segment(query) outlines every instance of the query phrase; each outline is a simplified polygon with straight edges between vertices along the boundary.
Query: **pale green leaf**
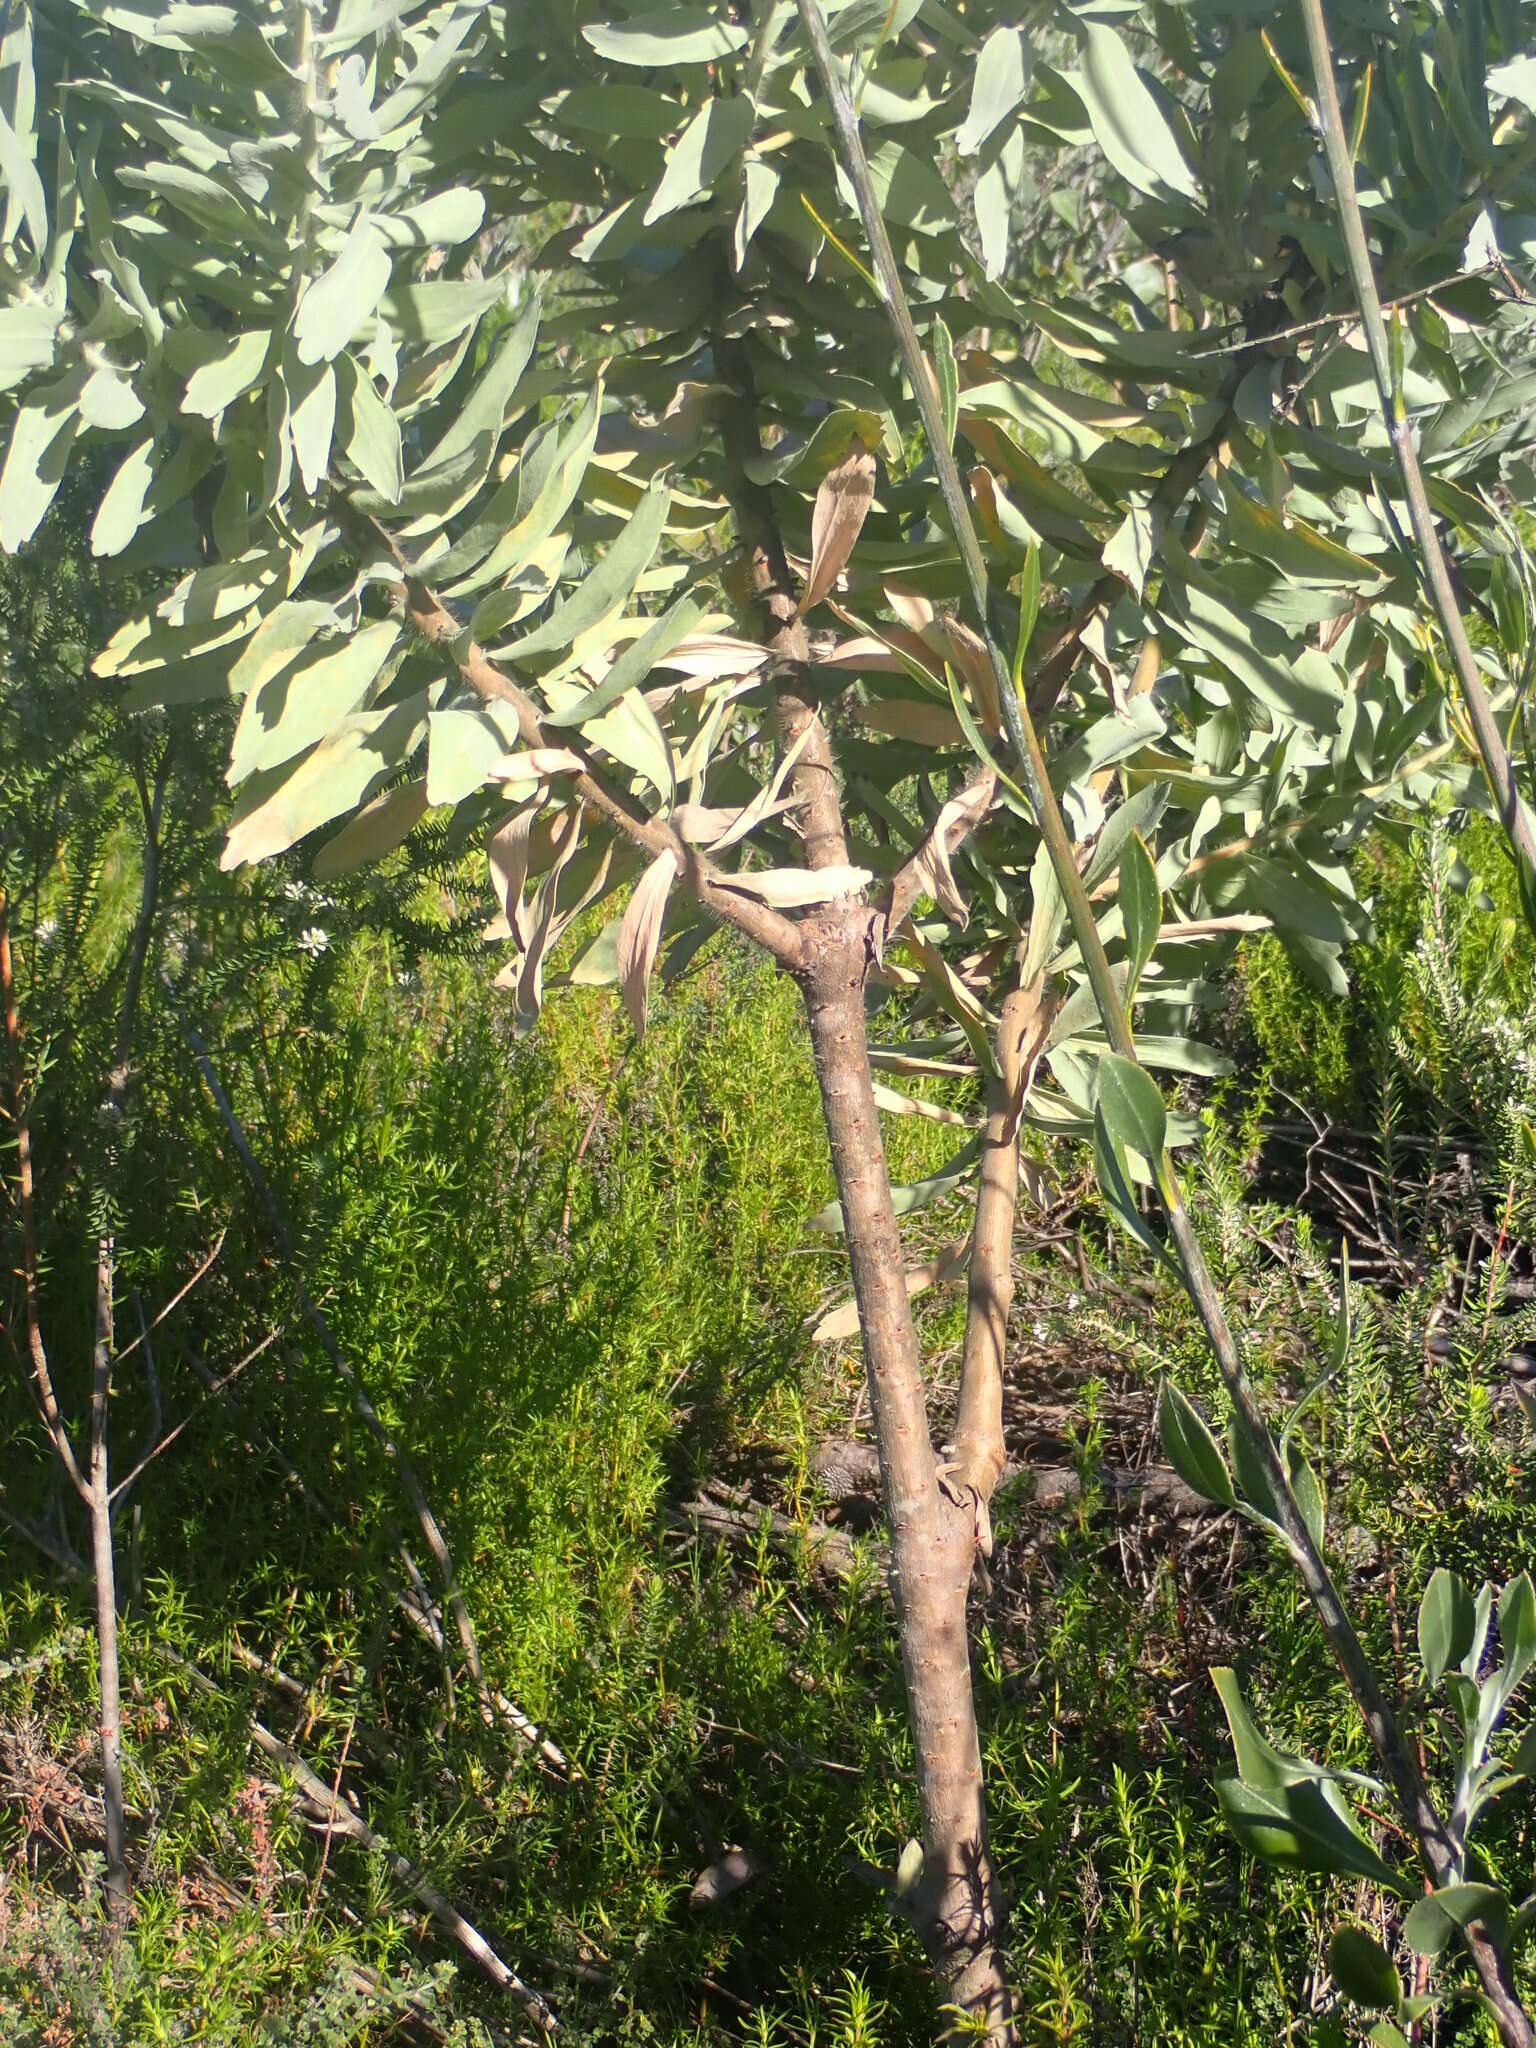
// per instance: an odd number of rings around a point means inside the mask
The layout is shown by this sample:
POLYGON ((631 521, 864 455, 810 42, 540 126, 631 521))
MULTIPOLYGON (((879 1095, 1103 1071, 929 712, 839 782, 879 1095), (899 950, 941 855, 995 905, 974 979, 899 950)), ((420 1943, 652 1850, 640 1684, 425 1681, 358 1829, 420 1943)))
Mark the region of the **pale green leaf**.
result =
POLYGON ((720 21, 710 10, 701 7, 669 6, 621 21, 582 27, 582 37, 599 56, 615 63, 648 68, 716 62, 745 47, 749 37, 745 28, 720 21))
POLYGON ((337 380, 331 363, 325 362, 314 366, 289 364, 284 371, 289 399, 288 431, 305 493, 313 499, 328 468, 335 421, 337 380))
POLYGON ((436 708, 429 717, 426 793, 431 805, 457 804, 485 785, 492 769, 519 741, 519 727, 515 710, 508 704, 473 702, 436 708))
POLYGON ((655 666, 694 631, 708 607, 685 595, 624 650, 604 677, 576 704, 559 713, 551 712, 546 722, 552 726, 584 725, 645 680, 655 666))
POLYGON ((506 659, 525 661, 531 655, 562 650, 627 600, 659 545, 670 502, 670 491, 660 483, 648 490, 626 527, 611 544, 599 564, 547 621, 500 651, 506 659))
POLYGON ((1114 168, 1138 189, 1159 197, 1167 190, 1197 201, 1201 190, 1156 99, 1137 70, 1118 32, 1100 22, 1085 23, 1083 66, 1070 80, 1087 107, 1096 139, 1114 168))
POLYGON ((298 361, 308 366, 333 360, 374 312, 390 281, 391 257, 377 225, 366 212, 355 221, 334 261, 319 275, 308 280, 300 296, 291 326, 298 361))
POLYGON ((403 460, 400 427, 391 408, 379 394, 370 375, 347 354, 336 360, 337 394, 336 437, 347 456, 371 488, 388 504, 399 503, 403 482, 403 460))
POLYGON ((390 709, 355 713, 289 771, 256 778, 231 828, 219 865, 225 870, 271 858, 338 816, 351 811, 409 759, 424 734, 428 698, 423 693, 390 709))
POLYGON ((0 549, 12 554, 32 537, 59 489, 80 424, 77 400, 84 378, 75 372, 26 402, 15 415, 0 481, 0 549))
POLYGON ((1114 1137, 1155 1165, 1160 1162, 1166 1142, 1166 1108, 1156 1082, 1132 1060, 1108 1052, 1099 1059, 1096 1089, 1096 1106, 1114 1137))
POLYGON ((277 767, 317 743, 360 706, 399 639, 399 625, 392 620, 371 624, 348 636, 310 644, 289 665, 247 693, 234 740, 227 778, 232 787, 256 773, 277 767))
POLYGON ((181 410, 188 415, 213 418, 259 381, 265 368, 272 338, 266 331, 249 331, 235 336, 219 354, 198 367, 189 378, 181 402, 181 410))
POLYGON ((91 530, 92 553, 99 557, 114 557, 127 546, 141 523, 145 499, 154 476, 155 441, 152 435, 131 450, 118 467, 96 513, 91 530))
POLYGON ((663 174, 642 216, 647 225, 684 206, 713 188, 715 180, 744 146, 752 130, 754 107, 745 95, 707 99, 670 152, 663 174))
POLYGON ((955 146, 961 156, 972 156, 1023 100, 1027 86, 1027 65, 1024 38, 1020 29, 1011 25, 996 27, 988 37, 976 59, 972 77, 970 104, 966 119, 955 139, 955 146))

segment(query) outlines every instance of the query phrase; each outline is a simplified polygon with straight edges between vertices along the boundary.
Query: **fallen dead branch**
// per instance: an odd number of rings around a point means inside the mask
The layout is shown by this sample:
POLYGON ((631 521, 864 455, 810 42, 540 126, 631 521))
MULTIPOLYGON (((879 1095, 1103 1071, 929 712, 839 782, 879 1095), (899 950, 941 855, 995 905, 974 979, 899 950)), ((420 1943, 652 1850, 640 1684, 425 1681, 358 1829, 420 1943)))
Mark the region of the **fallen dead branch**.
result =
POLYGON ((325 1830, 329 1839, 351 1840, 382 1859, 396 1878, 455 1940, 492 1982, 513 1998, 545 2037, 556 2032, 557 2020, 546 2000, 508 1965, 473 1924, 365 1821, 352 1802, 341 1795, 339 1783, 329 1787, 292 1748, 256 1721, 252 1730, 254 1741, 268 1759, 281 1766, 295 1784, 309 1825, 325 1830))

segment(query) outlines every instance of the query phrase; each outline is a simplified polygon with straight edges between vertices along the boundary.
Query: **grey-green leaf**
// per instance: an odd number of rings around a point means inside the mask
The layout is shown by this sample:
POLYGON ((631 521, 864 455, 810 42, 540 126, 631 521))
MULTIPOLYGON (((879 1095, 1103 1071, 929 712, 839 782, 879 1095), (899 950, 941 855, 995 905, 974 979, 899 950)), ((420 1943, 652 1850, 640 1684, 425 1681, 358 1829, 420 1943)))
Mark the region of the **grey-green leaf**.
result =
POLYGON ((754 115, 753 103, 743 94, 727 98, 708 98, 675 144, 643 217, 647 225, 684 206, 710 190, 721 173, 743 147, 751 132, 754 115))
POLYGON ((1429 1685, 1437 1685, 1447 1669, 1461 1663, 1472 1641, 1476 1618, 1474 1600, 1460 1575, 1443 1567, 1434 1571, 1421 1601, 1418 1618, 1418 1638, 1421 1660, 1429 1685))
POLYGON ((958 420, 958 372, 952 336, 942 317, 935 317, 932 330, 933 356, 937 379, 946 446, 952 449, 958 420))
POLYGON ((1232 1508, 1236 1503, 1231 1477, 1218 1443, 1196 1407, 1170 1381, 1165 1383, 1158 1405, 1158 1427, 1164 1451, 1177 1474, 1201 1497, 1232 1508))
POLYGON ((522 661, 535 654, 562 650, 627 599, 658 547, 670 504, 670 490, 659 483, 646 492, 625 528, 611 545, 599 564, 547 621, 501 651, 506 659, 522 661))
POLYGON ((1139 190, 1161 197, 1165 189, 1198 200, 1201 190, 1153 94, 1139 74, 1117 31, 1094 21, 1086 25, 1083 67, 1071 80, 1086 105, 1096 139, 1115 168, 1139 190))
POLYGON ((219 354, 193 371, 187 382, 181 403, 181 412, 198 417, 214 418, 259 381, 267 361, 271 340, 269 332, 258 330, 237 334, 219 354))
POLYGON ((351 635, 307 646, 291 663, 247 694, 233 744, 228 779, 232 787, 253 774, 279 766, 318 742, 360 705, 400 636, 395 620, 374 623, 351 635))
POLYGON ((694 631, 707 608, 692 597, 684 596, 625 649, 601 681, 585 696, 560 711, 547 714, 545 723, 552 726, 585 724, 637 686, 676 645, 694 631))
POLYGON ((1112 1134, 1155 1166, 1161 1159, 1166 1143, 1166 1108, 1155 1081, 1131 1059, 1108 1052, 1099 1059, 1095 1102, 1112 1134))
POLYGON ((132 449, 117 469, 97 511, 91 530, 92 553, 99 557, 112 557, 121 552, 132 539, 142 520, 145 499, 154 476, 155 441, 152 435, 132 449))
POLYGON ((292 326, 295 349, 301 363, 313 364, 332 361, 375 310, 391 279, 391 258, 381 232, 366 212, 355 221, 333 263, 323 272, 309 281, 300 296, 292 326))
POLYGON ((666 7, 621 21, 585 26, 580 33, 597 55, 611 62, 647 68, 716 62, 745 47, 748 37, 746 29, 720 21, 710 10, 700 7, 666 7))
POLYGON ((989 35, 975 62, 968 115, 954 141, 960 155, 972 156, 1023 100, 1027 86, 1026 52, 1022 30, 1013 26, 1000 26, 989 35))
POLYGON ((368 371, 347 355, 336 360, 337 390, 336 435, 347 456, 371 488, 390 504, 399 503, 403 484, 403 458, 400 428, 392 409, 379 394, 368 371))
POLYGON ((1154 862, 1141 836, 1133 831, 1121 859, 1117 900, 1123 918, 1127 953, 1126 1004, 1130 1006, 1142 974, 1155 948, 1161 921, 1161 895, 1154 862))

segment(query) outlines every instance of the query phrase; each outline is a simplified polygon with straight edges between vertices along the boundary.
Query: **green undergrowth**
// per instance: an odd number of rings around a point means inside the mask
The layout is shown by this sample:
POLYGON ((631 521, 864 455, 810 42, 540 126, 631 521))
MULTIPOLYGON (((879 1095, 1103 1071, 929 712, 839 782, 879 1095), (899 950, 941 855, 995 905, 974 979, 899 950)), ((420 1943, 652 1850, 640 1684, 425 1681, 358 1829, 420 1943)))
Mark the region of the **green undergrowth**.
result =
POLYGON ((1380 835, 1368 841, 1354 859, 1356 885, 1372 911, 1376 942, 1348 954, 1350 993, 1344 1001, 1311 985, 1271 935, 1246 945, 1235 987, 1237 1032, 1247 1083, 1269 1106, 1278 1087, 1321 1115, 1376 1132, 1395 1115, 1412 1134, 1440 1133, 1483 1146, 1493 1161, 1508 1149, 1520 1118, 1528 1119, 1536 1089, 1529 1052, 1536 996, 1536 947, 1523 917, 1514 869, 1496 825, 1476 815, 1456 833, 1443 817, 1403 837, 1380 835))
MULTIPOLYGON (((93 1682, 87 1597, 0 1528, 1 2032, 20 2043, 516 2040, 518 2013, 471 1970, 434 1978, 457 1954, 376 1855, 316 1830, 250 1743, 256 1718, 332 1783, 558 2007, 566 2041, 892 2048, 927 2037, 932 2005, 920 1954, 881 1886, 918 1822, 894 1635, 875 1560, 841 1586, 763 1535, 723 1550, 695 1533, 685 1507, 712 1480, 806 1519, 820 1512, 809 1452, 854 1406, 858 1347, 817 1354, 807 1326, 846 1286, 837 1243, 804 1227, 832 1191, 793 987, 718 940, 637 1042, 607 991, 560 991, 533 1036, 518 1041, 481 962, 353 930, 346 902, 276 893, 220 913, 249 973, 191 980, 216 1064, 291 1223, 296 1258, 279 1258, 165 1001, 153 999, 117 1216, 122 1316, 137 1293, 151 1317, 226 1231, 217 1260, 153 1341, 166 1426, 183 1425, 118 1524, 136 1907, 113 1937, 89 1899, 89 1790, 93 1682), (403 1492, 302 1315, 301 1279, 414 1467, 452 1545, 489 1676, 577 1765, 568 1783, 479 1721, 472 1687, 399 1619, 400 1535, 431 1578, 403 1492), (704 1913, 688 1904, 694 1879, 734 1844, 759 1862, 751 1884, 704 1913), (306 953, 262 943, 263 920, 290 917, 326 937, 306 953), (192 1361, 223 1375, 252 1353, 221 1401, 208 1399, 192 1361)), ((1350 2040, 1320 1962, 1339 1909, 1373 1915, 1375 1902, 1254 1867, 1223 1831, 1211 1782, 1229 1753, 1205 1667, 1233 1660, 1275 1738, 1344 1764, 1366 1761, 1357 1728, 1283 1562, 1250 1543, 1123 1530, 1097 1490, 1105 1386, 1152 1388, 1167 1370, 1220 1421, 1223 1400, 1188 1306, 1165 1288, 1128 1307, 1150 1274, 1082 1213, 1089 1291, 1050 1253, 1025 1258, 1014 1376, 1026 1390, 1036 1356, 1080 1361, 1072 1435, 1084 1502, 1041 1541, 1024 1486, 1000 1499, 995 1583, 972 1616, 994 1843, 1014 1905, 1013 1951, 1027 2040, 1204 2048, 1350 2040)), ((1424 1356, 1425 1296, 1363 1306, 1349 1371, 1318 1415, 1318 1448, 1371 1647, 1391 1668, 1432 1564, 1504 1578, 1532 1551, 1531 1474, 1476 1331, 1449 1360, 1424 1356)), ((1238 1145, 1215 1114, 1192 1174, 1192 1204, 1272 1402, 1299 1390, 1328 1336, 1333 1277, 1304 1217, 1251 1205, 1238 1145)), ((52 1204, 44 1306, 72 1398, 89 1281, 89 1196, 58 1166, 68 1094, 40 1116, 40 1170, 52 1204)), ((47 1518, 48 1476, 16 1390, 7 1393, 6 1506, 47 1518)), ((886 1119, 897 1180, 931 1174, 953 1147, 942 1125, 886 1119)), ((120 1471, 148 1424, 147 1379, 127 1363, 113 1404, 120 1471)), ((959 1306, 927 1297, 919 1316, 934 1369, 954 1353, 959 1306)), ((1489 1840, 1516 1890, 1530 1872, 1529 1812, 1489 1840)), ((915 1243, 955 1233, 959 1211, 914 1218, 915 1243)), ((1482 2039, 1467 2010, 1441 2025, 1441 2043, 1482 2039)), ((453 921, 427 891, 420 918, 453 921)))

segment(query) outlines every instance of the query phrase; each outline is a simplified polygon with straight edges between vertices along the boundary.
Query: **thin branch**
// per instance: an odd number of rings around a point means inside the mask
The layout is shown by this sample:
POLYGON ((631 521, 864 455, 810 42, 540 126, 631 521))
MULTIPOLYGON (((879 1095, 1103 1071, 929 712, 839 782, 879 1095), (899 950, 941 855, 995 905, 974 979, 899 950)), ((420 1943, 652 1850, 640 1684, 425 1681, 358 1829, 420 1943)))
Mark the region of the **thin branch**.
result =
POLYGON ((227 1224, 219 1233, 211 1249, 195 1272, 148 1323, 146 1327, 142 1326, 141 1312, 141 1333, 115 1355, 114 1365, 121 1365, 142 1343, 147 1346, 149 1336, 161 1326, 209 1272, 221 1253, 227 1234, 227 1224))
POLYGON ((78 1555, 35 1524, 18 1515, 0 1503, 0 1520, 51 1560, 70 1579, 81 1584, 89 1582, 90 1572, 78 1555))
MULTIPOLYGON (((294 1488, 307 1511, 320 1523, 335 1527, 338 1515, 315 1486, 308 1481, 277 1444, 242 1408, 227 1389, 233 1373, 217 1378, 200 1355, 183 1346, 183 1355, 212 1397, 216 1396, 231 1409, 249 1446, 270 1457, 294 1488)), ((440 1611, 429 1594, 414 1561, 397 1528, 392 1525, 385 1531, 402 1558, 413 1590, 399 1589, 394 1600, 402 1615, 447 1658, 440 1611)), ((573 1780, 583 1775, 573 1761, 506 1695, 493 1687, 488 1690, 491 1701, 520 1744, 536 1748, 543 1760, 559 1775, 573 1780)))
POLYGON ((130 1472, 112 1487, 110 1496, 115 1505, 126 1494, 147 1467, 172 1446, 180 1436, 199 1416, 211 1400, 223 1394, 232 1383, 284 1333, 280 1325, 261 1340, 218 1380, 210 1382, 204 1399, 167 1433, 161 1436, 157 1433, 130 1472))
MULTIPOLYGON (((652 817, 612 786, 590 762, 570 783, 576 795, 622 836, 652 860, 664 852, 672 853, 681 879, 708 913, 741 931, 788 969, 798 962, 803 947, 797 926, 778 912, 730 886, 730 878, 664 820, 652 817)), ((504 702, 515 710, 523 743, 531 748, 557 745, 583 754, 579 735, 564 727, 554 736, 546 732, 531 696, 472 640, 465 643, 463 630, 428 584, 412 569, 390 535, 375 523, 348 509, 353 523, 370 541, 384 548, 404 582, 406 616, 418 636, 436 651, 463 685, 484 702, 504 702)))
POLYGON ((264 1754, 288 1773, 299 1789, 313 1825, 324 1824, 331 1834, 353 1841, 385 1862, 397 1880, 425 1906, 432 1917, 453 1937, 491 1981, 512 1997, 544 2035, 554 2033, 558 2022, 544 1997, 529 1985, 498 1955, 482 1934, 397 1851, 307 1765, 297 1752, 257 1722, 253 1726, 253 1737, 264 1754))
POLYGON ((1045 995, 1042 975, 1028 986, 1013 986, 1003 1000, 996 1038, 997 1070, 988 1080, 986 1123, 969 1263, 968 1300, 955 1428, 944 1468, 948 1481, 969 1491, 975 1506, 978 1546, 985 1557, 993 1551, 989 1503, 1006 1462, 1003 1422, 1003 1380, 1008 1314, 1014 1294, 1013 1240, 1019 1178, 1019 1127, 1024 1095, 1050 1026, 1055 1006, 1045 995))
MULTIPOLYGON (((12 1123, 16 1136, 18 1187, 22 1232, 22 1269, 29 1362, 40 1415, 66 1476, 82 1500, 89 1500, 89 1484, 79 1466, 55 1394, 41 1326, 35 1221, 32 1146, 21 1054, 6 892, 0 889, 0 989, 10 1069, 12 1123)), ((16 1345, 7 1328, 7 1338, 14 1352, 16 1345)))

